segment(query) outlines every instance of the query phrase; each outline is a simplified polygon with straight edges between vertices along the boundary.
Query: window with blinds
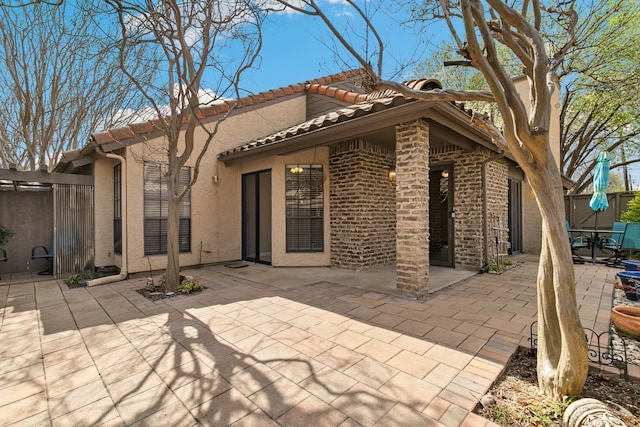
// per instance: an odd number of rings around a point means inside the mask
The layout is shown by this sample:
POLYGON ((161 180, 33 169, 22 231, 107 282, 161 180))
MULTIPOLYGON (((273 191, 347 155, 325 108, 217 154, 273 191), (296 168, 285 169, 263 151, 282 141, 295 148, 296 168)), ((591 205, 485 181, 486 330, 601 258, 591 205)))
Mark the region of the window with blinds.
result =
MULTIPOLYGON (((167 185, 164 176, 168 166, 144 162, 144 233, 145 255, 167 254, 167 227, 168 205, 167 185)), ((189 252, 191 247, 191 200, 190 191, 183 198, 179 205, 179 252, 189 252)), ((191 168, 183 167, 180 172, 179 181, 179 192, 183 191, 191 179, 191 168)))
POLYGON ((113 178, 114 192, 113 196, 114 206, 113 240, 114 244, 114 253, 122 254, 122 190, 121 186, 122 182, 122 175, 121 164, 117 164, 114 168, 113 178))
POLYGON ((286 252, 320 252, 324 251, 323 230, 324 199, 323 190, 324 177, 322 165, 302 164, 286 165, 285 177, 286 205, 286 252))

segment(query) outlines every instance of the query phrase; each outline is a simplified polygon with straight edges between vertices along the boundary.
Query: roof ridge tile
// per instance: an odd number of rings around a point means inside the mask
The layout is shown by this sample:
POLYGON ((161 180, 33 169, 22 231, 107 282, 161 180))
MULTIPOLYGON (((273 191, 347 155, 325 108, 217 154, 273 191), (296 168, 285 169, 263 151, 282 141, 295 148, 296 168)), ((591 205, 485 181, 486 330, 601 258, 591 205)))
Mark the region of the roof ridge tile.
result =
MULTIPOLYGON (((297 83, 248 95, 235 100, 224 100, 223 103, 214 103, 201 106, 196 114, 200 119, 210 117, 230 111, 231 107, 240 108, 256 105, 269 101, 307 91, 309 84, 315 84, 319 86, 326 85, 345 80, 362 74, 362 69, 354 69, 333 74, 309 80, 303 83, 297 83)), ((151 133, 160 130, 160 120, 156 118, 151 120, 130 123, 124 126, 108 129, 92 133, 89 138, 100 145, 106 143, 118 141, 151 133)))

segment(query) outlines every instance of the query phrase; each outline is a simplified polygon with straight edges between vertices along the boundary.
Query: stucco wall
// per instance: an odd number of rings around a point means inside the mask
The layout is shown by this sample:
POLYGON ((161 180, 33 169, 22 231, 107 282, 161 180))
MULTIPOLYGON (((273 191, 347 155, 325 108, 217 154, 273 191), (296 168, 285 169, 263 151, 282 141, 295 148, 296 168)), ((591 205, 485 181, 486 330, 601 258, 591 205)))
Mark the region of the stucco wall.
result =
POLYGON ((113 197, 114 193, 113 180, 114 166, 119 162, 112 159, 101 157, 94 164, 94 175, 95 195, 94 199, 95 207, 95 222, 94 226, 95 240, 95 265, 98 267, 114 265, 121 267, 121 261, 120 256, 116 257, 114 253, 113 230, 113 197))
MULTIPOLYGON (((327 147, 318 148, 280 156, 270 156, 265 158, 244 163, 238 169, 238 194, 241 195, 241 175, 247 173, 270 169, 272 182, 272 228, 271 232, 272 250, 272 265, 281 267, 288 266, 330 266, 331 249, 330 245, 329 190, 330 181, 329 170, 329 151, 327 147), (296 253, 286 253, 286 246, 285 167, 288 164, 322 164, 325 179, 323 188, 324 202, 324 251, 320 252, 296 253)), ((239 203, 236 208, 238 213, 238 237, 241 233, 240 215, 241 207, 239 203)))
MULTIPOLYGON (((198 181, 192 188, 191 201, 191 252, 180 254, 180 265, 186 266, 241 259, 241 173, 273 168, 274 198, 274 218, 279 205, 284 212, 284 164, 291 161, 284 156, 227 167, 217 159, 218 153, 303 121, 305 117, 305 97, 296 97, 289 100, 268 104, 258 109, 245 111, 241 114, 234 115, 222 122, 200 166, 198 181), (282 180, 282 204, 275 199, 278 179, 282 180)), ((143 165, 144 161, 164 162, 164 142, 160 137, 145 143, 136 144, 126 149, 128 180, 128 204, 127 208, 129 237, 128 241, 129 247, 128 272, 132 272, 166 269, 166 255, 144 256, 143 165)), ((206 139, 207 134, 199 128, 196 133, 197 150, 206 139)), ((276 240, 274 240, 274 265, 281 261, 287 263, 277 256, 276 240)), ((195 154, 186 165, 192 167, 195 163, 195 154)), ((274 234, 281 225, 273 223, 274 234)), ((323 254, 325 258, 322 265, 328 265, 328 256, 323 254)), ((313 160, 313 154, 306 154, 308 159, 313 160)), ((306 156, 300 153, 295 156, 306 156)))

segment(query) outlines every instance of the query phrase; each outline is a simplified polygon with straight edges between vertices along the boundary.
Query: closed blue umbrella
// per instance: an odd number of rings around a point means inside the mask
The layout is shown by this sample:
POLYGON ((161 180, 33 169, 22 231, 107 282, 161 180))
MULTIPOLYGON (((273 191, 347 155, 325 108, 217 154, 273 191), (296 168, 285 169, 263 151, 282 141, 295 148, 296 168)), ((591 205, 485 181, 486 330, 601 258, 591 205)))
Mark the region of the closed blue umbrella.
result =
POLYGON ((593 194, 589 204, 591 208, 596 214, 596 229, 597 227, 597 216, 598 212, 606 210, 608 207, 608 202, 606 192, 609 182, 609 166, 610 154, 607 152, 601 152, 598 157, 593 177, 593 194))

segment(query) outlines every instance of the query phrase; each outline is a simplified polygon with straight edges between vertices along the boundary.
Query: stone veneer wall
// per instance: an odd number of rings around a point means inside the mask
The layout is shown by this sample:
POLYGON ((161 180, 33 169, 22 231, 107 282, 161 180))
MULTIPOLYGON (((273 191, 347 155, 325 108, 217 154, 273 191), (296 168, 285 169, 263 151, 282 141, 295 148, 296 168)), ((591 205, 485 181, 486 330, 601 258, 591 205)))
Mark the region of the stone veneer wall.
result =
POLYGON ((487 191, 487 213, 488 219, 487 223, 488 233, 488 260, 489 264, 498 262, 496 255, 502 258, 508 255, 508 243, 509 239, 508 220, 508 165, 505 159, 488 162, 486 167, 487 191), (496 249, 496 235, 498 238, 498 248, 496 249))
POLYGON ((396 230, 396 284, 401 294, 409 295, 418 299, 424 299, 428 293, 429 269, 429 196, 428 192, 429 180, 429 127, 427 122, 420 120, 412 122, 403 123, 396 126, 396 170, 397 174, 396 193, 396 213, 397 219, 396 230))
POLYGON ((393 265, 395 261, 395 226, 396 222, 395 205, 395 183, 389 181, 388 172, 394 161, 394 150, 381 147, 362 140, 355 140, 341 143, 331 147, 329 163, 330 185, 331 260, 332 266, 360 271, 372 268, 393 265))
MULTIPOLYGON (((434 150, 431 154, 430 162, 451 162, 453 166, 454 188, 454 210, 455 214, 454 227, 454 264, 456 268, 470 270, 478 270, 484 266, 483 219, 482 162, 496 154, 488 149, 478 148, 477 150, 467 153, 461 150, 434 150)), ((487 169, 488 219, 487 223, 489 242, 488 253, 490 262, 495 259, 495 243, 492 218, 497 224, 498 218, 502 219, 503 228, 507 228, 508 199, 508 187, 507 180, 508 168, 505 159, 487 163, 487 169)), ((500 236, 500 241, 508 241, 508 232, 503 230, 500 236)))

